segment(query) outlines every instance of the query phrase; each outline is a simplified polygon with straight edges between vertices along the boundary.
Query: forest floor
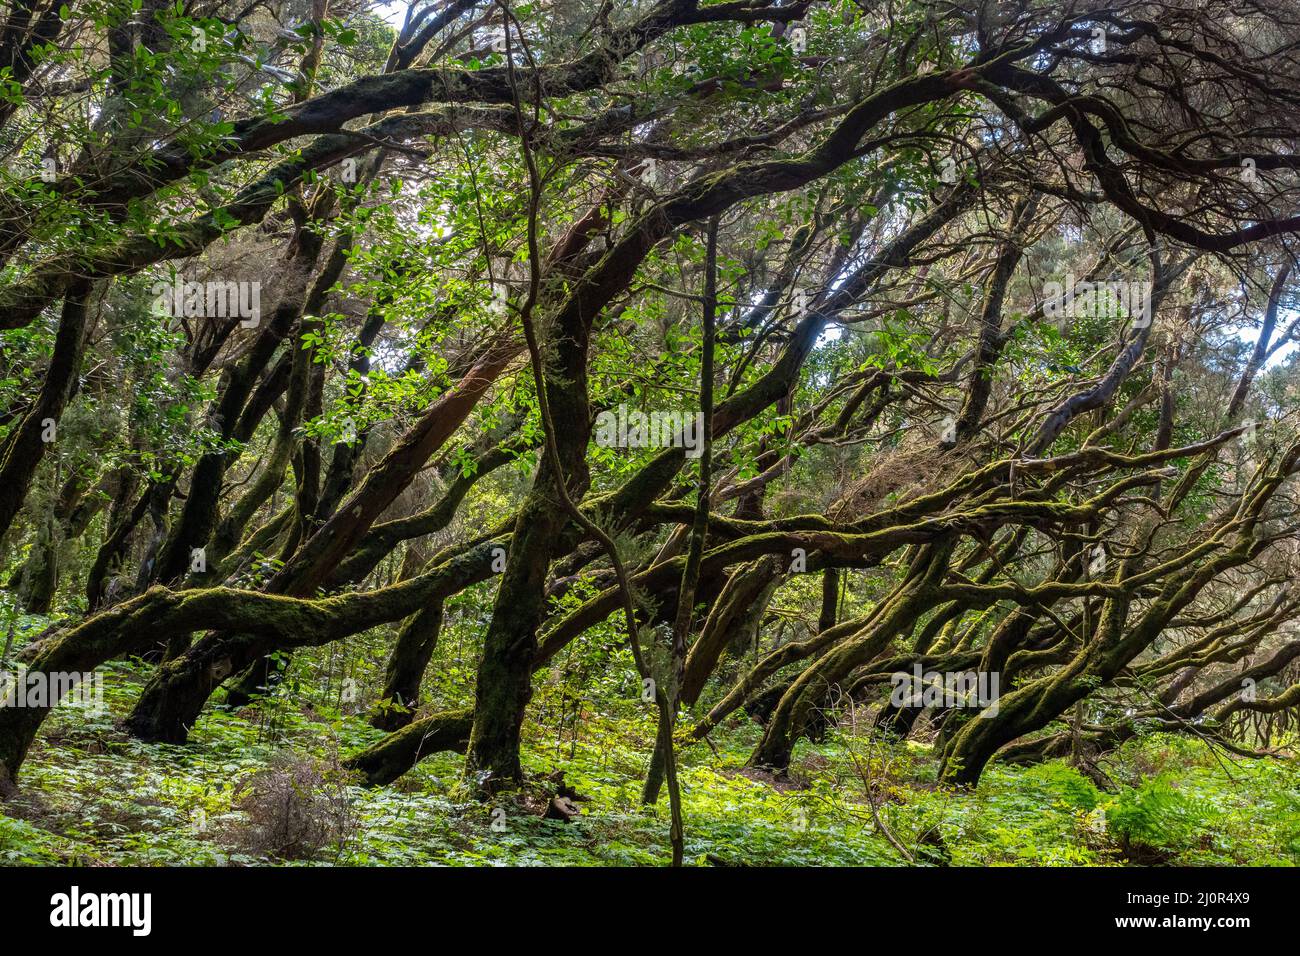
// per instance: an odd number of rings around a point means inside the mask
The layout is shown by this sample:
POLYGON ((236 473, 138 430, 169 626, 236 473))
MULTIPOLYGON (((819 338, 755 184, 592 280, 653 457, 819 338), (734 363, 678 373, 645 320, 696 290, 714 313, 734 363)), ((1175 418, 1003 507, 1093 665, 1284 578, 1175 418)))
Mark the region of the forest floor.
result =
MULTIPOLYGON (((360 717, 288 692, 238 712, 210 708, 185 747, 146 745, 130 739, 117 725, 139 691, 147 667, 123 662, 110 665, 104 679, 106 712, 63 706, 50 717, 22 772, 20 796, 0 808, 0 864, 163 865, 258 865, 290 862, 343 865, 661 865, 667 858, 667 802, 643 809, 638 798, 654 724, 633 702, 595 712, 584 704, 580 719, 526 726, 525 767, 536 783, 493 807, 467 800, 460 782, 462 758, 454 754, 433 755, 392 786, 365 790, 338 769, 339 758, 382 736, 360 717), (562 769, 568 784, 590 798, 573 824, 541 819, 552 787, 546 778, 562 769)), ((1110 781, 1103 790, 1063 761, 1025 768, 992 767, 974 793, 937 788, 935 758, 926 744, 888 742, 841 727, 820 743, 801 746, 789 780, 773 781, 742 767, 759 729, 744 718, 684 752, 682 778, 690 865, 1094 865, 1162 864, 1295 865, 1300 862, 1300 768, 1294 760, 1244 760, 1214 751, 1202 740, 1156 735, 1135 741, 1100 762, 1110 781)))

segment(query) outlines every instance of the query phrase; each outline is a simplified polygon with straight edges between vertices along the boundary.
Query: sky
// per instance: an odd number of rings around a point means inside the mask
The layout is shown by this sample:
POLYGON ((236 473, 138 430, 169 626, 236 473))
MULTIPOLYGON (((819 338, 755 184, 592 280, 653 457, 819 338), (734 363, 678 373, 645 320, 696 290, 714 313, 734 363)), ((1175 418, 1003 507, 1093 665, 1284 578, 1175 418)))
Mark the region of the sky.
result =
POLYGON ((374 4, 375 9, 387 21, 396 28, 400 28, 405 16, 406 11, 409 5, 407 2, 379 2, 374 4))

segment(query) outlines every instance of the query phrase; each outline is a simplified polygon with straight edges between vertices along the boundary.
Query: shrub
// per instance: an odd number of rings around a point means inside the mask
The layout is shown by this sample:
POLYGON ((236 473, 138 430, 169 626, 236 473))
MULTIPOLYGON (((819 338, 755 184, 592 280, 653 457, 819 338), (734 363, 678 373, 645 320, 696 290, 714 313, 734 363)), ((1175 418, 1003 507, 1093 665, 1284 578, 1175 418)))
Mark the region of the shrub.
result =
POLYGON ((1197 803, 1175 789, 1165 777, 1157 777, 1134 788, 1125 788, 1114 803, 1106 809, 1107 828, 1118 838, 1126 852, 1136 850, 1173 851, 1185 846, 1196 829, 1203 814, 1197 803))
POLYGON ((1034 766, 1025 771, 1024 776, 1028 782, 1040 784, 1051 794, 1067 805, 1078 810, 1090 811, 1096 807, 1100 799, 1100 794, 1093 782, 1075 769, 1062 763, 1053 762, 1034 766))
POLYGON ((267 768, 253 775, 242 788, 236 806, 247 814, 247 822, 233 833, 234 840, 247 852, 290 860, 311 859, 331 845, 338 853, 358 829, 349 777, 337 762, 298 757, 290 754, 275 756, 267 768))

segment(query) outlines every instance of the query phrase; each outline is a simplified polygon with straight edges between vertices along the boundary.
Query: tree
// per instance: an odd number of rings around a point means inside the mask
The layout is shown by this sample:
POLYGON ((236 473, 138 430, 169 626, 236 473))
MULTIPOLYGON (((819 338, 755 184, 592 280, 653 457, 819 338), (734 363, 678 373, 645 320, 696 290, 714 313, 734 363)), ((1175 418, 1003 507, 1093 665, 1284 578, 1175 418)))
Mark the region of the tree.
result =
MULTIPOLYGON (((538 671, 613 617, 660 722, 645 798, 668 779, 679 862, 683 827, 674 780, 675 753, 743 708, 764 723, 753 764, 784 772, 797 745, 851 703, 879 703, 878 726, 906 736, 922 721, 938 727, 943 779, 973 785, 992 758, 1030 760, 1109 747, 1143 720, 1231 739, 1239 716, 1296 707, 1294 562, 1296 466, 1293 255, 1300 218, 1300 16, 1275 0, 1208 0, 1191 10, 1135 0, 1004 4, 658 0, 627 4, 415 2, 395 33, 356 3, 136 5, 110 0, 73 10, 40 3, 12 4, 0 42, 7 155, 0 226, 0 530, 19 550, 10 579, 32 609, 66 608, 67 624, 21 651, 34 671, 86 670, 123 655, 148 655, 157 667, 126 723, 143 740, 183 743, 219 686, 237 702, 276 686, 293 651, 398 626, 375 723, 393 733, 351 761, 376 784, 392 781, 433 748, 465 751, 467 782, 484 795, 521 782, 520 736, 538 671), (450 601, 474 588, 490 594, 472 705, 419 717, 420 688, 450 601), (997 708, 883 696, 893 676, 914 670, 999 677, 997 708), (816 612, 799 639, 771 633, 768 610, 814 580, 816 612), (1284 682, 1269 696, 1241 696, 1244 679, 1284 682), (767 643, 748 664, 735 651, 767 643)), ((14 779, 45 712, 0 709, 0 766, 14 779)))

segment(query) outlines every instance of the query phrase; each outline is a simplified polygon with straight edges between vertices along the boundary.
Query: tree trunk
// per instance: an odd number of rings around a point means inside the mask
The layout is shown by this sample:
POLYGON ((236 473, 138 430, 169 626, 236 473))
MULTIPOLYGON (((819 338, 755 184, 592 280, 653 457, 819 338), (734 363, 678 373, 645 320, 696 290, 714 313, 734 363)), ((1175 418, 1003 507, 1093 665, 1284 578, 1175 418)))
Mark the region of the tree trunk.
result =
POLYGON ((438 601, 415 615, 403 629, 399 636, 388 661, 385 683, 380 701, 370 719, 372 725, 382 730, 395 731, 411 723, 418 704, 420 688, 424 672, 436 647, 443 619, 443 602, 438 601))
POLYGON ((5 534, 21 509, 31 481, 50 444, 57 439, 57 425, 75 386, 84 347, 89 283, 81 281, 68 295, 64 302, 52 356, 39 394, 32 407, 0 447, 0 537, 5 534))

